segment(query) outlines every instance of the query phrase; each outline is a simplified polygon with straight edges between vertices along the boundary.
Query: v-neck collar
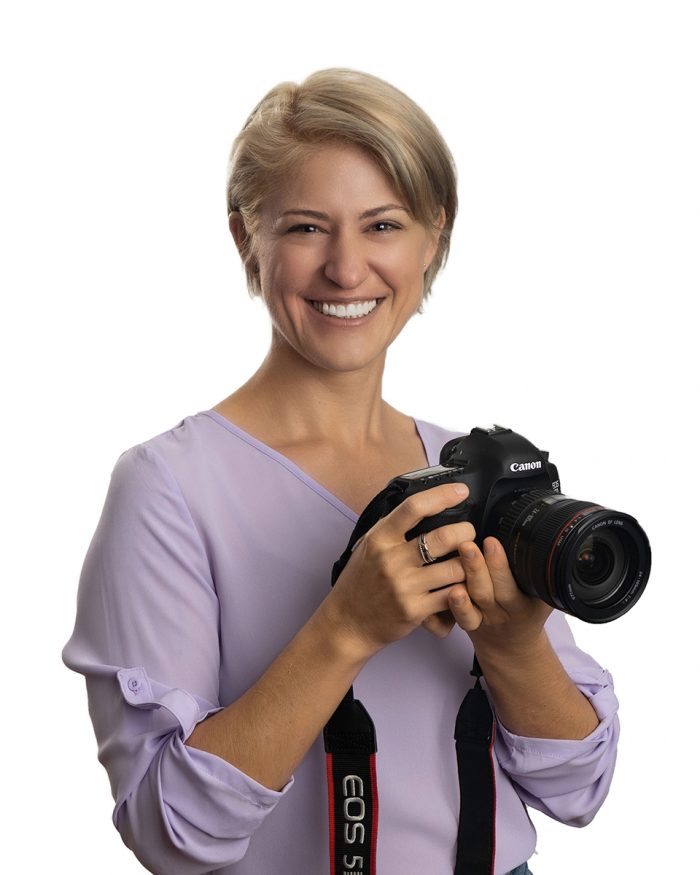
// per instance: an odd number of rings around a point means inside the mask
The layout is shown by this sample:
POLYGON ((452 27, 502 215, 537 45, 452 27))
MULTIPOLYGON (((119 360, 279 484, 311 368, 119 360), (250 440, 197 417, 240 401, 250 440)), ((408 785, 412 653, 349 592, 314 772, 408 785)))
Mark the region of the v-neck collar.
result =
MULTIPOLYGON (((351 508, 324 486, 308 474, 294 462, 286 456, 248 433, 217 411, 211 409, 200 411, 200 415, 206 416, 219 424, 242 440, 258 450, 265 455, 279 463, 311 489, 331 504, 354 523, 359 519, 359 515, 351 508)), ((425 422, 411 417, 420 440, 429 466, 435 464, 424 431, 425 422)))

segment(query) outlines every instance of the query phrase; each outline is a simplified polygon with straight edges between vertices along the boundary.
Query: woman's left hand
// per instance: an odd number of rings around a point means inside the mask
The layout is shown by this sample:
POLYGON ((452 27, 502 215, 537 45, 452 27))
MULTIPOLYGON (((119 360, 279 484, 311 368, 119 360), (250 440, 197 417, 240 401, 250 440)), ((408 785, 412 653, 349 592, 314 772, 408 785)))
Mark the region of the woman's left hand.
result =
POLYGON ((470 637, 487 682, 494 709, 502 724, 516 735, 541 738, 583 739, 593 732, 599 722, 596 712, 568 675, 551 645, 544 626, 553 609, 538 598, 527 596, 518 587, 511 573, 504 549, 495 537, 484 539, 484 553, 471 541, 460 542, 458 549, 466 581, 451 585, 448 597, 448 610, 433 615, 422 623, 437 636, 444 637, 456 622, 470 637))
POLYGON ((551 645, 544 626, 553 609, 538 598, 527 596, 518 587, 510 571, 505 551, 495 537, 484 539, 484 554, 473 543, 463 542, 458 547, 465 574, 465 582, 452 585, 447 601, 457 623, 470 636, 488 687, 494 710, 503 726, 516 735, 537 738, 584 739, 594 731, 599 722, 596 711, 567 673, 551 645))
POLYGON ((504 549, 496 538, 490 537, 484 540, 484 554, 473 542, 463 542, 459 547, 459 553, 465 572, 465 583, 453 585, 449 595, 449 605, 457 624, 469 634, 477 652, 483 649, 500 654, 527 653, 541 637, 544 625, 553 609, 541 600, 524 594, 518 587, 511 573, 504 549))

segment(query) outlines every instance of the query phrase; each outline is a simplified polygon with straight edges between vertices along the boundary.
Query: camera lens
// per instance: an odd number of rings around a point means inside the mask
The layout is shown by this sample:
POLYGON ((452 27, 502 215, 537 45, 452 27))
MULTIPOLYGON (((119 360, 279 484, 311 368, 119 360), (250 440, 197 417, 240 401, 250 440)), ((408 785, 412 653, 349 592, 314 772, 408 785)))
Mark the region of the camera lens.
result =
POLYGON ((500 518, 497 534, 506 551, 515 578, 520 588, 553 606, 588 622, 599 623, 616 619, 632 607, 641 596, 649 576, 651 557, 648 539, 636 520, 629 516, 597 505, 544 490, 533 490, 515 496, 499 509, 500 518))
POLYGON ((599 535, 589 535, 581 546, 573 568, 573 586, 579 597, 591 604, 603 602, 615 593, 625 578, 626 562, 622 541, 606 532, 599 535))
POLYGON ((582 548, 577 559, 574 572, 578 581, 583 585, 595 585, 607 577, 614 562, 614 558, 609 546, 598 543, 594 544, 593 539, 589 538, 582 548))

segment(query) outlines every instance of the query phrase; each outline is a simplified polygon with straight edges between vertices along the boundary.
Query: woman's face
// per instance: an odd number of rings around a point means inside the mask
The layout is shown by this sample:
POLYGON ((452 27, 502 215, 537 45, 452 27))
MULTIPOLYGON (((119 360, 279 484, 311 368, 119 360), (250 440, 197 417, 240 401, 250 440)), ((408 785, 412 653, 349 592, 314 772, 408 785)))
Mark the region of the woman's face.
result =
POLYGON ((268 308, 277 342, 284 342, 315 366, 340 372, 362 369, 381 356, 422 302, 423 273, 436 253, 438 234, 417 223, 384 174, 362 150, 352 146, 330 145, 320 148, 301 164, 289 180, 264 205, 254 242, 263 298, 268 308))

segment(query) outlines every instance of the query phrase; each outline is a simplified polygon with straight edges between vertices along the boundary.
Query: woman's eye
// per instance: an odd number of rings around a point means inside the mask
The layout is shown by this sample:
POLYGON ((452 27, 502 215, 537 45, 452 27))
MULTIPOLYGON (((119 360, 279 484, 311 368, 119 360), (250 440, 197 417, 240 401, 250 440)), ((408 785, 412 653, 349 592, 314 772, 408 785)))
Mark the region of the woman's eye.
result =
MULTIPOLYGON (((300 223, 289 228, 287 233, 302 234, 314 234, 322 232, 323 229, 316 225, 308 223, 300 223)), ((369 230, 374 232, 385 233, 398 230, 400 226, 390 221, 385 220, 376 222, 369 227, 369 230)))
POLYGON ((302 233, 302 234, 318 232, 319 227, 311 224, 299 224, 292 227, 288 229, 288 233, 302 233))

